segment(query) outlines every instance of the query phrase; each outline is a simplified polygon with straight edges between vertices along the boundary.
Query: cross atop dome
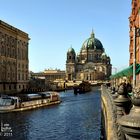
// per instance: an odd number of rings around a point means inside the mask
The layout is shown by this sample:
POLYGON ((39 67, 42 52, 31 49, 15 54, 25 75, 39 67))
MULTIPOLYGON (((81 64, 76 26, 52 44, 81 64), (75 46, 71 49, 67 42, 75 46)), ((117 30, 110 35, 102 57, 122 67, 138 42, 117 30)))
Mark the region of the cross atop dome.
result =
POLYGON ((91 37, 92 38, 96 37, 95 36, 93 29, 92 28, 91 37))

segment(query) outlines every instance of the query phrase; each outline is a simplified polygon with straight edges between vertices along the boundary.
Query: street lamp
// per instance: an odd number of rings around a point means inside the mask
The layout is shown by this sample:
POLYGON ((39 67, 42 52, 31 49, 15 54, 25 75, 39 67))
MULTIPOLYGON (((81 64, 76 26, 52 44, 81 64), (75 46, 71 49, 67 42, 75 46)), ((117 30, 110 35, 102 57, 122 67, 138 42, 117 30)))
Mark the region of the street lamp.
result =
POLYGON ((95 66, 94 69, 94 83, 96 79, 95 76, 97 76, 96 70, 97 70, 95 66))
POLYGON ((138 28, 134 26, 133 30, 134 34, 134 40, 133 38, 134 42, 133 40, 134 44, 132 45, 134 45, 133 50, 133 87, 137 86, 136 85, 136 37, 140 37, 140 28, 138 28))
MULTIPOLYGON (((113 86, 116 87, 117 83, 117 79, 115 78, 114 77, 112 83, 113 81, 113 86)), ((112 74, 116 74, 117 72, 117 67, 112 67, 112 71, 114 68, 114 73, 112 74)))
POLYGON ((112 67, 113 70, 114 68, 114 74, 118 73, 117 72, 117 67, 112 67))

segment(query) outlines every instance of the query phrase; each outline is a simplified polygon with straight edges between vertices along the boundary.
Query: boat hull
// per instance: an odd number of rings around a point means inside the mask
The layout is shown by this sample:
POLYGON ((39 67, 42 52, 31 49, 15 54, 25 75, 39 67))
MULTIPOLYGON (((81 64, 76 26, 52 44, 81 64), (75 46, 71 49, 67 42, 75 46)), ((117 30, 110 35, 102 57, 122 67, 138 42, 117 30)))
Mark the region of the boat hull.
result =
POLYGON ((74 89, 74 94, 80 93, 78 94, 83 94, 87 92, 91 91, 91 87, 90 83, 86 82, 82 82, 82 83, 77 86, 76 86, 72 89, 74 89))
POLYGON ((48 106, 58 104, 62 102, 60 101, 53 101, 55 102, 49 102, 40 104, 36 104, 34 105, 28 106, 17 108, 6 109, 4 110, 5 109, 1 110, 0 109, 0 113, 2 113, 15 112, 20 111, 29 110, 41 107, 46 106, 48 106))
POLYGON ((59 93, 55 92, 45 92, 47 93, 33 94, 27 94, 27 95, 23 97, 21 95, 20 99, 19 97, 1 97, 0 100, 0 113, 11 112, 27 110, 37 108, 44 106, 54 105, 55 104, 59 104, 61 101, 59 95, 59 93))

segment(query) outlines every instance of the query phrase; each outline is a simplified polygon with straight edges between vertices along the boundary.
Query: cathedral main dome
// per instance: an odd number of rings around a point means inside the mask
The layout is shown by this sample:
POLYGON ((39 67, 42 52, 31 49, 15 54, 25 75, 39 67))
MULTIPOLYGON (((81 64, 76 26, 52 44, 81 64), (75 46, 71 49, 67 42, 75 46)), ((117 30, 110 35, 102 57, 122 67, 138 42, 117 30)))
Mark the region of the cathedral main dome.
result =
POLYGON ((81 50, 85 50, 90 49, 90 50, 95 49, 104 51, 104 49, 102 43, 100 42, 101 41, 94 37, 96 36, 94 34, 92 30, 91 37, 89 38, 85 41, 84 42, 82 46, 81 50))

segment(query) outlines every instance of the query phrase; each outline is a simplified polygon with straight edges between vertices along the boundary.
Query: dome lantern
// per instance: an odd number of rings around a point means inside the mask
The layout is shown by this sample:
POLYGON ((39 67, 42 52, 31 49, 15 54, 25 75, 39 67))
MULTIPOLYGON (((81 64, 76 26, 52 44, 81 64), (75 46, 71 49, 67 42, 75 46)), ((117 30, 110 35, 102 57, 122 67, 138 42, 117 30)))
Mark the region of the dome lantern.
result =
POLYGON ((91 38, 95 38, 95 35, 92 28, 91 37, 91 38))

